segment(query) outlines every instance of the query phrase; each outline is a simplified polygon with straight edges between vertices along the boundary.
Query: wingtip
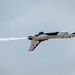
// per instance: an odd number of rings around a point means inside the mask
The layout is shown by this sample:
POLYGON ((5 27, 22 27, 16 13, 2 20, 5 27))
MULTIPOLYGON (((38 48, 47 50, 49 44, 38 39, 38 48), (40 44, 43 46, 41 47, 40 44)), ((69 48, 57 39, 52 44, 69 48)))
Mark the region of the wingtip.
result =
POLYGON ((34 50, 28 50, 30 52, 34 50))

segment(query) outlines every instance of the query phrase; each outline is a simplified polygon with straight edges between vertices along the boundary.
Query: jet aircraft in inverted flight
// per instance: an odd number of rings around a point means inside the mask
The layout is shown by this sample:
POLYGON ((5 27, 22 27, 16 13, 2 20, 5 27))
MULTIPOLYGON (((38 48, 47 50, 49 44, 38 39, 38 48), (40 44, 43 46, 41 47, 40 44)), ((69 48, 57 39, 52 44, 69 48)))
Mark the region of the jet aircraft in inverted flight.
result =
POLYGON ((67 39, 68 38, 75 37, 75 33, 71 33, 71 34, 67 32, 53 32, 49 33, 39 32, 40 33, 33 36, 28 36, 28 39, 31 40, 31 44, 29 50, 29 51, 33 51, 41 42, 49 39, 53 39, 62 38, 60 39, 66 38, 67 39))

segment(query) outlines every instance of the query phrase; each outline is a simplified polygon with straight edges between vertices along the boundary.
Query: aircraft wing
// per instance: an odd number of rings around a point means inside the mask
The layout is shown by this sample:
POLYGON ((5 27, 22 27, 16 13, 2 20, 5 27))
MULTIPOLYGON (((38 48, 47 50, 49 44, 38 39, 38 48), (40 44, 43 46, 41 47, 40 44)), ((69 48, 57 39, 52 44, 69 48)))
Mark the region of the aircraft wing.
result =
POLYGON ((38 41, 32 40, 31 43, 29 50, 29 51, 33 51, 40 43, 40 41, 38 41))

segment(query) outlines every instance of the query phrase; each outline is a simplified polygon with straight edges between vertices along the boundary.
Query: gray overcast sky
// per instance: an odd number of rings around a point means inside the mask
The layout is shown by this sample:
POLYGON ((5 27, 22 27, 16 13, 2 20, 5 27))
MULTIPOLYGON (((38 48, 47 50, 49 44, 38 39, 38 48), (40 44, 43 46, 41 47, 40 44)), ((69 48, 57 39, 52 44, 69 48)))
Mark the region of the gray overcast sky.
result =
MULTIPOLYGON (((41 31, 48 32, 59 31, 63 31, 74 32, 75 30, 75 0, 0 0, 0 35, 1 39, 3 37, 23 37, 35 34, 41 31)), ((31 52, 28 52, 28 49, 30 45, 30 41, 26 40, 15 41, 5 42, 0 42, 0 75, 75 75, 75 38, 71 38, 73 39, 56 39, 43 42, 37 47, 35 51, 31 52)))

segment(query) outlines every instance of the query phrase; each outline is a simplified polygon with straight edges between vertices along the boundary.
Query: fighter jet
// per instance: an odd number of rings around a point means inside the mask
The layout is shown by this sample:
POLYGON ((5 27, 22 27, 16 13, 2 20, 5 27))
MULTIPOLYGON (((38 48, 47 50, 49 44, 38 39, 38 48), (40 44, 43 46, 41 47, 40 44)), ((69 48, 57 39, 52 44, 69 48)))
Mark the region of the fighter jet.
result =
POLYGON ((62 38, 60 39, 66 38, 67 39, 68 38, 75 37, 75 33, 62 32, 53 32, 49 33, 39 32, 40 33, 33 36, 28 36, 28 40, 31 40, 31 44, 29 50, 29 51, 33 51, 40 43, 49 39, 57 39, 58 37, 58 39, 62 38))

